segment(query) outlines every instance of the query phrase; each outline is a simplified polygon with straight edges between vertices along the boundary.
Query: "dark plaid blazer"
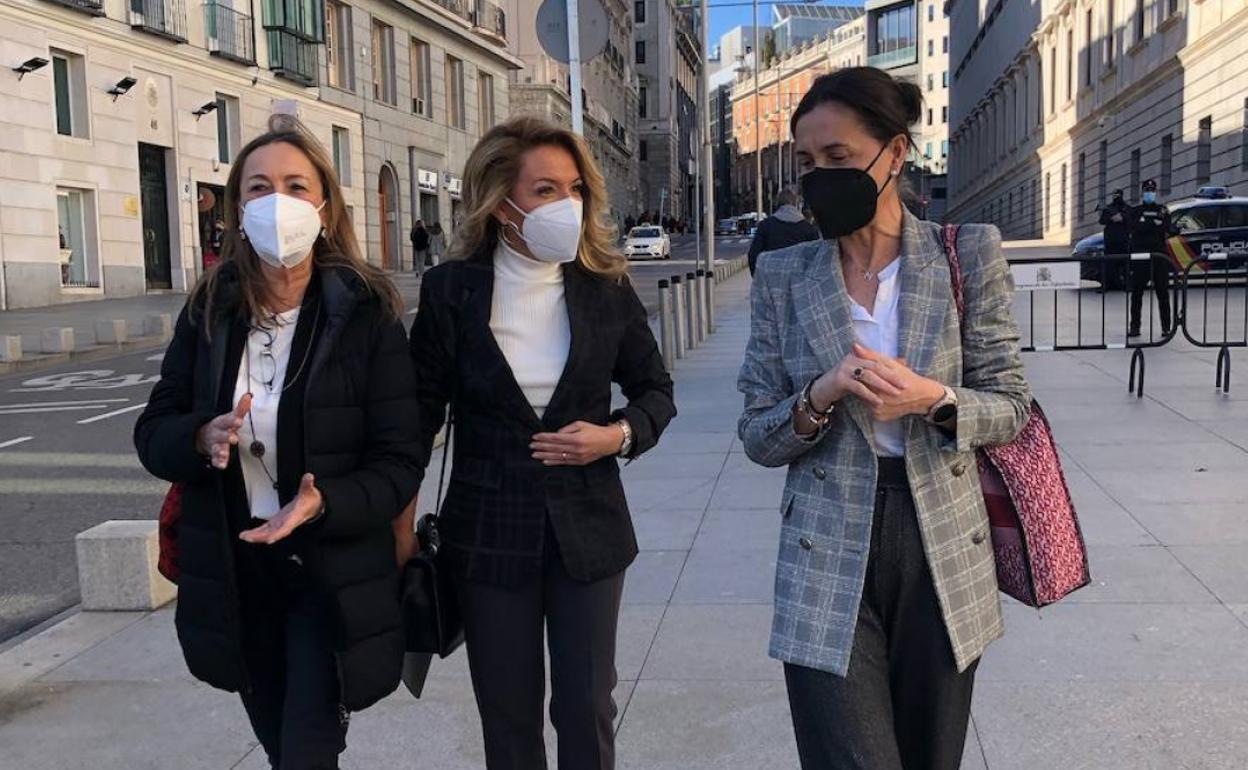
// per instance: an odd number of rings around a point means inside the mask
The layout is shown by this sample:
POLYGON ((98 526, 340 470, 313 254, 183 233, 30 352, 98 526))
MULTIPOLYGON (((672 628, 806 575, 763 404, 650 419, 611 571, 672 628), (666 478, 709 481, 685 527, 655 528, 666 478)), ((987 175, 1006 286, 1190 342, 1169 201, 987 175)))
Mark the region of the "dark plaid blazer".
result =
POLYGON ((470 260, 444 263, 424 275, 417 316, 410 333, 410 350, 415 365, 422 467, 427 466, 434 438, 444 422, 447 404, 454 400, 453 468, 440 523, 445 552, 455 570, 468 579, 499 585, 517 585, 539 574, 545 551, 556 547, 568 571, 577 580, 590 581, 620 573, 636 557, 637 545, 615 457, 608 457, 584 467, 547 467, 532 458, 529 444, 534 433, 555 431, 577 420, 601 425, 625 417, 634 430, 633 457, 652 448, 675 413, 672 382, 647 321, 647 313, 630 284, 609 281, 574 263, 564 267, 565 294, 571 329, 570 357, 548 407, 540 420, 526 399, 489 327, 494 281, 493 255, 486 253, 470 260), (612 381, 619 384, 628 404, 612 413, 612 381))

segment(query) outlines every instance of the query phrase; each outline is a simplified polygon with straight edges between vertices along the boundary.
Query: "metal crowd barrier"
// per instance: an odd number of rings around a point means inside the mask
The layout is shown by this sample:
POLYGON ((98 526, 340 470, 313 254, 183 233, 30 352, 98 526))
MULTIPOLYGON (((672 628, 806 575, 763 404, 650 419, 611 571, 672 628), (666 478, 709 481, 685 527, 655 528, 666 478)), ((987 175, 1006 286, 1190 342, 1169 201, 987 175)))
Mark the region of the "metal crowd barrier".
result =
POLYGON ((1217 349, 1215 380, 1215 388, 1229 393, 1231 376, 1231 348, 1248 348, 1248 252, 1231 254, 1218 252, 1206 254, 1187 265, 1182 274, 1182 299, 1179 316, 1184 336, 1189 343, 1198 348, 1217 349), (1196 298, 1200 307, 1194 307, 1192 292, 1199 286, 1201 290, 1196 298))

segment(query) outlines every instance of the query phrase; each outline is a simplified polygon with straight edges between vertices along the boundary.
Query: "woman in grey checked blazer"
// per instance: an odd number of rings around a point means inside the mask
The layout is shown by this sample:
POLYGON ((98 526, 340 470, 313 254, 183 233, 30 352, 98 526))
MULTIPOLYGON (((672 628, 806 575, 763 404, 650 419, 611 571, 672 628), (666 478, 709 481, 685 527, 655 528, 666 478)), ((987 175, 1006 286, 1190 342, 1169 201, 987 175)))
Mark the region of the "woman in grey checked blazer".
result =
POLYGON ((974 449, 1011 441, 1025 423, 1030 396, 1019 355, 1017 329, 1011 314, 1013 285, 993 226, 966 226, 960 239, 966 310, 965 328, 958 319, 939 226, 919 220, 903 208, 897 179, 913 145, 910 128, 921 116, 920 89, 873 68, 851 68, 819 77, 791 119, 805 200, 814 212, 824 240, 762 255, 752 292, 752 332, 739 382, 746 406, 738 428, 748 456, 765 467, 789 466, 783 498, 771 655, 783 661, 802 768, 861 768, 872 770, 958 767, 962 758, 976 661, 1002 628, 989 527, 976 471, 974 449))

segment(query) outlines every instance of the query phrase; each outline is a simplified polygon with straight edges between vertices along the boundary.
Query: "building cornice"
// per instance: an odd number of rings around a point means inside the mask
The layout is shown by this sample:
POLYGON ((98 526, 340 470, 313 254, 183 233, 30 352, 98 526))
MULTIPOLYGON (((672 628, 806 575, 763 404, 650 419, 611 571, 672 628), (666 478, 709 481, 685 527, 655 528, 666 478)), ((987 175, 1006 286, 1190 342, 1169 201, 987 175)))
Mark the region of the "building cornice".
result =
POLYGON ((504 41, 502 45, 493 43, 481 36, 469 22, 455 15, 431 0, 377 0, 384 4, 388 4, 413 13, 422 19, 435 24, 445 32, 455 36, 471 47, 497 60, 509 69, 515 70, 524 69, 524 61, 509 51, 510 41, 504 41))

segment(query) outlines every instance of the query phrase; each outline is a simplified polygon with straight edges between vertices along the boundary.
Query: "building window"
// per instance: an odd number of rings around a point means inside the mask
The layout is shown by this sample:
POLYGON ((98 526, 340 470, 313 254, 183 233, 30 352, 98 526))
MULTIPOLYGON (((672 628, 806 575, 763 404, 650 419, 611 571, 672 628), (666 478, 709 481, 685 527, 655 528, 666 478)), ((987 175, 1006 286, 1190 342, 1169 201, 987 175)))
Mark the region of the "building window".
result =
POLYGON ((637 0, 634 4, 634 21, 638 24, 643 24, 646 20, 646 4, 645 0, 637 0))
POLYGON ((1138 44, 1144 41, 1146 24, 1145 19, 1145 4, 1144 0, 1136 0, 1135 23, 1135 43, 1138 44))
POLYGON ((340 184, 345 187, 350 187, 352 183, 351 176, 351 157, 350 134, 348 129, 342 127, 334 126, 332 130, 332 150, 334 167, 339 179, 340 184))
POLYGON ((949 84, 949 80, 948 71, 942 71, 942 87, 948 88, 949 84))
POLYGON ((1051 172, 1046 172, 1044 184, 1044 226, 1046 230, 1050 227, 1051 219, 1051 172))
POLYGON ((636 41, 635 46, 635 60, 636 64, 646 64, 646 50, 645 41, 636 41))
POLYGON ((230 164, 241 147, 241 128, 239 99, 217 92, 216 99, 218 107, 216 111, 217 129, 217 141, 218 145, 217 158, 223 164, 230 164))
POLYGON ((1244 100, 1243 120, 1243 126, 1241 130, 1241 169, 1248 170, 1248 98, 1244 100))
POLYGON ((949 39, 947 35, 942 37, 942 53, 948 54, 949 50, 949 39))
POLYGON ((935 16, 935 4, 928 4, 928 21, 933 23, 935 16))
POLYGON ((1212 128, 1212 117, 1208 116, 1200 120, 1197 145, 1196 181, 1197 185, 1207 184, 1211 178, 1211 150, 1212 128))
POLYGON ((1022 80, 1023 84, 1022 88, 1023 92, 1023 97, 1021 101, 1022 125, 1021 137, 1024 139, 1029 135, 1030 124, 1028 120, 1030 105, 1030 91, 1029 87, 1030 79, 1028 74, 1024 71, 1022 80))
POLYGON ((933 143, 928 141, 925 145, 924 158, 928 160, 932 160, 933 143))
POLYGON ((947 158, 949 154, 949 140, 942 140, 941 145, 941 158, 947 158))
POLYGON ((461 59, 447 55, 445 62, 445 73, 447 97, 448 122, 450 126, 461 130, 466 127, 465 108, 465 98, 464 65, 461 59))
POLYGON ((1074 34, 1073 30, 1068 30, 1066 40, 1067 49, 1066 54, 1066 99, 1069 103, 1073 98, 1074 66, 1074 34))
POLYGON ((647 117, 647 112, 648 94, 647 87, 641 86, 639 89, 639 117, 643 119, 647 117))
POLYGON ((56 191, 57 201, 58 231, 62 285, 68 287, 99 287, 99 271, 96 247, 93 206, 93 193, 88 190, 58 187, 56 191))
POLYGON ((639 143, 639 160, 644 161, 648 160, 648 146, 646 140, 640 140, 639 143))
POLYGON ((397 104, 394 41, 393 27, 374 19, 372 26, 372 66, 373 100, 393 105, 397 104))
POLYGON ((1059 227, 1065 227, 1067 223, 1067 188, 1068 184, 1067 169, 1067 164, 1063 163, 1061 167, 1061 172, 1060 176, 1061 186, 1059 197, 1060 199, 1059 222, 1059 227))
POLYGON ((927 42, 927 56, 930 57, 934 56, 934 39, 929 39, 927 42))
POLYGON ((1178 12, 1180 0, 1162 0, 1161 4, 1163 20, 1172 16, 1178 12))
POLYGON ((1139 148, 1132 150, 1130 158, 1130 166, 1129 189, 1127 195, 1128 198, 1133 201, 1137 199, 1141 184, 1141 152, 1139 148))
POLYGON ((942 106, 942 124, 948 124, 948 106, 942 106))
POLYGON ((1081 218, 1086 213, 1086 153, 1080 153, 1078 157, 1076 176, 1076 208, 1077 216, 1081 218))
POLYGON ((1098 176, 1097 191, 1098 201, 1104 202, 1107 198, 1108 148, 1108 142, 1103 140, 1099 144, 1098 167, 1098 176))
POLYGON ((930 107, 927 111, 927 125, 932 126, 934 121, 933 119, 934 111, 930 107))
POLYGON ((1168 196, 1172 191, 1173 138, 1172 134, 1166 134, 1161 138, 1160 155, 1159 192, 1162 196, 1168 196))
POLYGON ((1083 57, 1084 77, 1083 81, 1085 86, 1091 86, 1093 77, 1093 58, 1092 54, 1093 46, 1094 20, 1094 13, 1092 9, 1088 9, 1086 16, 1085 37, 1085 46, 1083 52, 1083 57))
POLYGON ((1115 48, 1116 26, 1114 14, 1114 6, 1118 0, 1111 0, 1106 6, 1107 9, 1106 14, 1107 19, 1106 24, 1106 64, 1107 68, 1113 68, 1115 63, 1115 48))
POLYGON ((478 87, 480 119, 480 130, 482 134, 496 123, 495 108, 495 102, 494 79, 492 75, 478 72, 478 87))
POLYGON ((85 80, 85 64, 82 56, 61 51, 53 50, 51 54, 53 69, 53 80, 55 95, 55 115, 57 132, 62 135, 83 138, 88 137, 88 115, 87 94, 85 80))
POLYGON ((930 73, 927 76, 927 91, 930 92, 934 91, 934 84, 935 80, 934 78, 934 74, 930 73))
POLYGON ((427 118, 432 118, 433 114, 431 74, 431 57, 430 48, 428 44, 413 37, 410 41, 410 63, 412 86, 412 113, 427 118))
POLYGON ((1057 80, 1057 49, 1054 45, 1050 50, 1049 84, 1050 86, 1050 104, 1049 111, 1051 115, 1056 113, 1057 80))
POLYGON ((1006 222, 1012 220, 1014 211, 1014 195, 1013 191, 1008 192, 1007 207, 1004 218, 1006 222))
POLYGON ((330 86, 349 91, 354 90, 352 11, 351 7, 334 0, 328 0, 325 7, 326 38, 325 43, 328 67, 328 81, 330 86))

